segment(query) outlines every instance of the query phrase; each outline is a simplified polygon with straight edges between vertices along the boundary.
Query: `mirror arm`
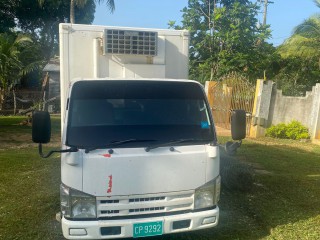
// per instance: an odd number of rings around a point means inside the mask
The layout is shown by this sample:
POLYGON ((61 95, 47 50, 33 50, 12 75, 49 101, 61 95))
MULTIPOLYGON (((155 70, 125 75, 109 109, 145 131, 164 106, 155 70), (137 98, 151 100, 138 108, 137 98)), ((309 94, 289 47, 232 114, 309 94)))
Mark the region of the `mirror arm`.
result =
POLYGON ((78 149, 74 147, 68 148, 70 149, 60 150, 55 150, 49 151, 49 153, 45 155, 43 153, 42 149, 42 145, 43 144, 39 143, 39 148, 38 146, 39 151, 39 155, 43 158, 48 158, 54 153, 62 153, 73 152, 77 152, 78 150, 78 149))
POLYGON ((227 154, 232 156, 236 154, 238 148, 240 148, 242 144, 242 140, 241 140, 237 142, 234 142, 230 141, 225 144, 225 150, 227 153, 227 154))

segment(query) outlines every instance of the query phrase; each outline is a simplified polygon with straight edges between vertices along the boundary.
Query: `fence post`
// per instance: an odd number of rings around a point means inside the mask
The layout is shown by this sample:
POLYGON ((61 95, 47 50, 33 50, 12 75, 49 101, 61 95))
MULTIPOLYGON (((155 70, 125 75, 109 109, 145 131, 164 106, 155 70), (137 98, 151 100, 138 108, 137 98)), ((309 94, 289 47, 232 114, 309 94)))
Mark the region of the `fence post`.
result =
POLYGON ((212 109, 213 105, 213 99, 214 95, 213 94, 213 89, 217 83, 218 82, 212 81, 206 81, 205 84, 205 92, 207 96, 209 104, 212 109))
POLYGON ((266 122, 268 121, 270 105, 273 85, 273 81, 268 81, 262 80, 258 79, 260 80, 257 80, 255 96, 253 111, 252 116, 253 114, 253 117, 250 132, 250 137, 256 138, 265 136, 265 131, 268 123, 266 122))
POLYGON ((310 118, 311 124, 311 129, 309 129, 309 130, 311 137, 312 142, 316 144, 320 144, 320 85, 318 82, 313 88, 314 91, 312 92, 314 93, 312 105, 312 109, 310 118))
POLYGON ((3 107, 4 95, 4 88, 3 90, 0 86, 0 109, 1 111, 3 107))

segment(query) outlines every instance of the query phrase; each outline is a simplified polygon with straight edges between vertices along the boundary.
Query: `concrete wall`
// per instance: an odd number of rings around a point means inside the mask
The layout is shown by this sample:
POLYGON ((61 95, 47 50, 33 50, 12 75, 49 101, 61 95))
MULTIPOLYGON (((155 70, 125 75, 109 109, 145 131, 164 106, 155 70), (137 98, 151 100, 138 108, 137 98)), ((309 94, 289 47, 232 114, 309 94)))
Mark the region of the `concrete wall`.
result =
POLYGON ((255 105, 253 110, 255 120, 251 128, 252 134, 249 136, 256 137, 263 136, 265 132, 264 130, 272 125, 276 125, 280 123, 288 123, 295 119, 308 128, 312 139, 315 140, 320 140, 320 84, 316 84, 310 92, 306 92, 306 97, 299 97, 283 96, 281 90, 277 90, 276 84, 271 81, 258 80, 257 84, 255 105), (270 86, 272 86, 272 91, 266 91, 270 86), (265 103, 270 103, 268 108, 264 107, 269 105, 265 103), (264 112, 260 112, 262 108, 264 112))
POLYGON ((268 126, 272 125, 276 125, 280 123, 288 123, 294 120, 298 121, 308 128, 312 128, 311 119, 312 111, 312 107, 313 100, 315 96, 315 91, 307 92, 305 97, 299 97, 283 96, 281 90, 277 90, 274 84, 271 97, 271 101, 269 113, 268 126))

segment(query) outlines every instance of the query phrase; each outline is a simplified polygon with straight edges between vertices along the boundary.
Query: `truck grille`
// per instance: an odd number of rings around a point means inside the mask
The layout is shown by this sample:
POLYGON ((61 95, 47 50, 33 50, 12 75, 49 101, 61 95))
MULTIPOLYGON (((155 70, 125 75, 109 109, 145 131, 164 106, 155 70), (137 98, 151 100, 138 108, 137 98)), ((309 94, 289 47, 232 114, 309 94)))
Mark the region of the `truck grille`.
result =
POLYGON ((123 54, 136 55, 153 56, 157 56, 157 42, 158 34, 157 32, 143 31, 124 30, 110 29, 105 29, 105 37, 104 50, 106 54, 123 54))
POLYGON ((137 215, 159 213, 175 212, 176 211, 190 210, 193 209, 193 199, 194 193, 189 191, 190 192, 178 193, 171 193, 164 195, 149 195, 125 197, 124 196, 107 198, 101 197, 97 197, 97 207, 98 217, 109 217, 124 216, 137 215))

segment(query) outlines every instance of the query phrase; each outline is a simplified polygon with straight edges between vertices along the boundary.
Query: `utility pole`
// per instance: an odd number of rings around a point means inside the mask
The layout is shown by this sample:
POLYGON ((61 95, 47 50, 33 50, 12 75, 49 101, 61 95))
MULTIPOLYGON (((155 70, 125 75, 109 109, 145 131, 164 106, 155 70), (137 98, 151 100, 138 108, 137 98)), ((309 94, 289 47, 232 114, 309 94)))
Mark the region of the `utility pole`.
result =
MULTIPOLYGON (((266 0, 264 0, 264 13, 263 22, 263 26, 265 26, 267 22, 267 16, 268 6, 269 4, 273 4, 274 2, 266 0)), ((261 3, 261 0, 260 1, 261 3)))

